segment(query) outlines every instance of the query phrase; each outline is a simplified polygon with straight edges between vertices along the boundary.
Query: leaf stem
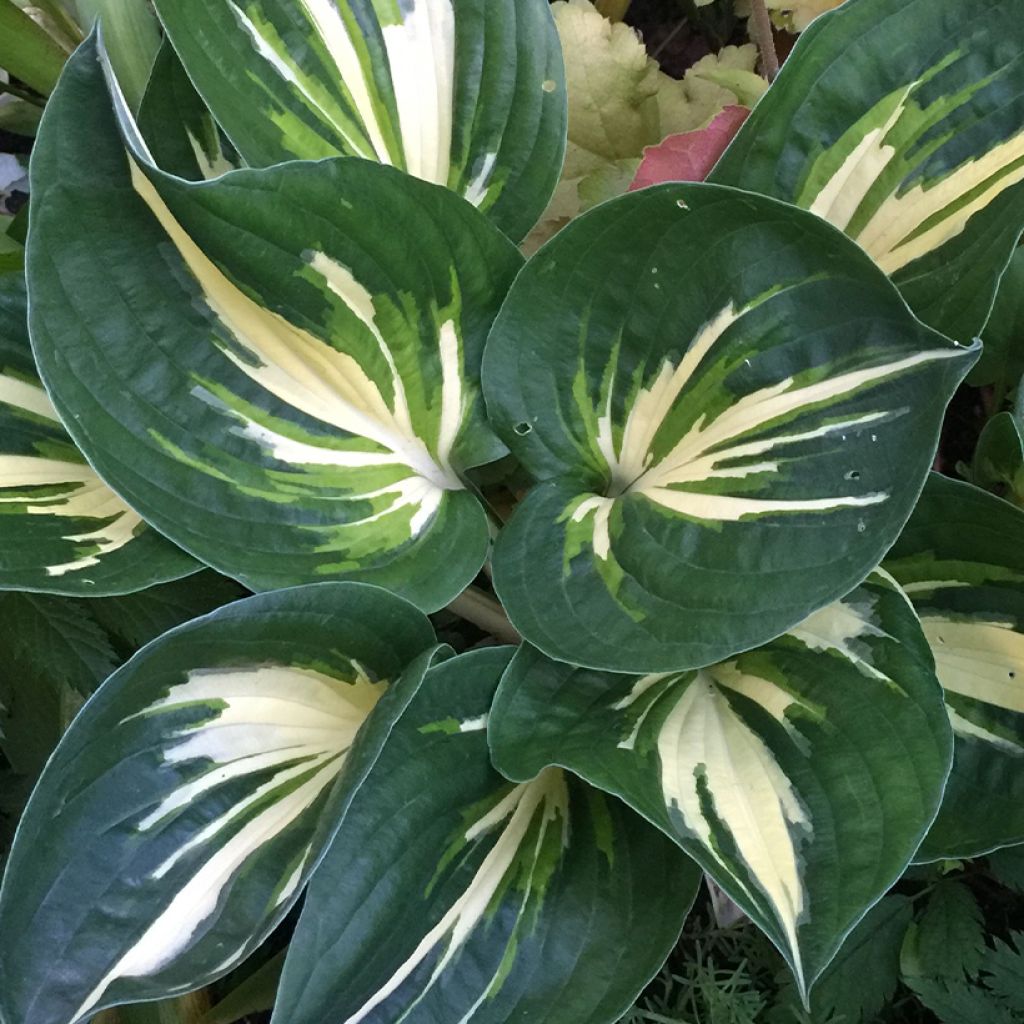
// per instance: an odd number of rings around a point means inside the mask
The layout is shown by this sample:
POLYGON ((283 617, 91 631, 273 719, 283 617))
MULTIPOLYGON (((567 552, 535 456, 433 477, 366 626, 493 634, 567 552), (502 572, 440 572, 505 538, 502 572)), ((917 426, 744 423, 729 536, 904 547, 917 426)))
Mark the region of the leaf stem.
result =
POLYGON ((688 21, 688 18, 683 18, 665 37, 651 53, 651 59, 658 60, 661 54, 673 41, 686 25, 688 21))
POLYGON ((770 83, 777 77, 780 66, 770 17, 765 0, 751 0, 752 12, 750 22, 751 34, 761 54, 762 72, 770 83))
POLYGON ((0 93, 5 93, 32 104, 41 108, 45 106, 45 98, 31 90, 22 88, 9 82, 0 82, 0 93))
POLYGON ((448 610, 501 640, 508 643, 518 644, 522 639, 510 622, 504 610, 498 601, 478 588, 469 585, 464 592, 448 605, 448 610))

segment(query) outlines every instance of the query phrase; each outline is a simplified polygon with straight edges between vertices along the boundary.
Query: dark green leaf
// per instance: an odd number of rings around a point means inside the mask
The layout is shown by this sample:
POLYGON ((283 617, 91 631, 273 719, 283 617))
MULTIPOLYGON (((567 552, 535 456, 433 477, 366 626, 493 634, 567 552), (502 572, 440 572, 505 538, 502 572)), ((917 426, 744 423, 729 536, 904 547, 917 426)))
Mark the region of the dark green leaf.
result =
MULTIPOLYGON (((888 895, 869 911, 844 942, 836 957, 811 992, 811 1018, 816 1024, 834 1021, 851 1024, 869 1021, 894 996, 899 980, 900 948, 912 919, 912 903, 902 895, 888 895)), ((785 987, 776 1002, 770 1024, 795 1024, 797 1017, 786 1009, 799 1002, 793 987, 785 987)))
POLYGON ((946 881, 939 884, 928 900, 925 910, 917 924, 914 939, 914 961, 916 969, 921 975, 953 982, 963 981, 965 974, 973 976, 981 965, 985 946, 985 930, 983 914, 976 898, 967 886, 957 881, 946 881))
MULTIPOLYGON (((148 521, 213 567, 257 590, 340 577, 384 585, 431 611, 449 602, 478 573, 489 538, 484 510, 459 474, 505 453, 484 420, 477 377, 486 333, 522 257, 480 213, 449 191, 363 159, 334 159, 235 172, 211 182, 187 183, 150 167, 138 146, 130 158, 113 113, 94 41, 88 41, 70 63, 44 118, 32 163, 36 206, 29 248, 32 329, 37 357, 54 402, 89 459, 148 521)), ((122 110, 122 125, 130 141, 136 133, 122 110)))
POLYGON ((941 982, 924 979, 911 979, 907 983, 924 1005, 938 1017, 942 1024, 1019 1024, 1021 1018, 997 1000, 983 988, 962 983, 947 986, 941 982))
POLYGON ((232 1024, 244 1017, 269 1011, 273 1008, 285 959, 286 951, 282 951, 268 960, 201 1017, 196 1024, 232 1024))
POLYGON ((737 136, 709 179, 787 200, 822 215, 854 237, 896 282, 916 313, 928 324, 964 342, 977 336, 986 323, 999 280, 1024 227, 1024 23, 1017 0, 856 0, 816 20, 800 39, 776 81, 737 136))
POLYGON ((1014 415, 1008 412, 1000 412, 987 422, 979 438, 970 473, 971 483, 986 489, 995 489, 999 494, 1019 505, 1024 503, 1024 437, 1014 415))
POLYGON ((435 643, 428 620, 409 604, 377 588, 351 583, 327 583, 248 598, 163 635, 108 679, 72 724, 42 775, 18 829, 0 894, 0 933, 19 937, 0 959, 0 1015, 19 1024, 71 1024, 114 1004, 164 998, 198 988, 227 972, 258 946, 293 905, 334 830, 333 825, 372 765, 389 731, 422 679, 435 643))
POLYGON ((486 721, 494 690, 511 654, 507 649, 472 652, 431 670, 346 815, 336 839, 314 877, 289 953, 274 1018, 285 1024, 319 1024, 323 1022, 431 1024, 471 1020, 476 1024, 610 1024, 624 1011, 661 964, 676 941, 699 882, 699 870, 677 847, 622 805, 555 768, 519 785, 509 784, 492 769, 487 753, 486 721))
POLYGON ((156 58, 138 115, 138 126, 155 164, 163 170, 190 180, 202 180, 215 177, 234 168, 238 164, 225 154, 217 125, 196 90, 168 41, 164 40, 156 58))
POLYGON ((991 315, 983 332, 984 349, 978 363, 968 376, 967 381, 975 387, 994 384, 1004 390, 1024 374, 1024 248, 1017 248, 1000 283, 991 315))
POLYGON ((125 593, 196 571, 199 565, 144 525, 139 516, 105 485, 72 443, 38 377, 29 342, 25 282, 22 272, 0 273, 0 537, 0 588, 91 596, 125 593))
POLYGON ((494 557, 494 586, 521 635, 553 658, 614 671, 663 671, 702 666, 773 638, 822 606, 843 596, 877 565, 909 515, 932 460, 944 405, 977 354, 919 325, 893 287, 857 246, 823 221, 788 205, 718 186, 675 183, 642 190, 606 204, 576 220, 541 251, 518 276, 487 343, 483 382, 489 413, 499 434, 538 482, 498 537, 494 557))
POLYGON ((120 651, 126 656, 178 625, 245 596, 246 592, 240 585, 211 571, 203 571, 185 579, 157 586, 129 596, 95 599, 89 602, 87 610, 109 635, 120 651))
POLYGON ((919 615, 934 656, 956 740, 954 764, 939 816, 917 856, 922 860, 971 857, 1024 839, 1024 511, 975 487, 932 474, 911 520, 883 564, 903 587, 919 615))
MULTIPOLYGON (((566 102, 560 46, 546 0, 303 0, 157 0, 156 5, 169 35, 193 81, 243 157, 254 166, 265 166, 296 158, 309 159, 348 155, 377 160, 454 190, 486 212, 510 236, 521 239, 539 218, 557 181, 565 145, 566 102)), ((416 237, 403 226, 404 238, 416 237)))
POLYGON ((939 808, 953 744, 928 648, 912 609, 890 578, 875 574, 842 601, 819 611, 772 644, 698 671, 631 676, 582 669, 550 660, 529 646, 521 648, 504 677, 489 722, 495 766, 514 781, 528 778, 546 765, 561 765, 623 800, 677 841, 758 924, 786 956, 804 993, 837 953, 846 935, 903 872, 939 808))
POLYGON ((988 951, 983 963, 984 981, 989 990, 1005 1002, 1008 1007, 1024 1016, 1024 933, 1016 932, 1011 934, 1009 943, 996 939, 992 950, 988 951))
POLYGON ((1024 897, 1024 847, 1020 845, 1001 849, 989 855, 988 864, 990 870, 998 882, 1024 897))

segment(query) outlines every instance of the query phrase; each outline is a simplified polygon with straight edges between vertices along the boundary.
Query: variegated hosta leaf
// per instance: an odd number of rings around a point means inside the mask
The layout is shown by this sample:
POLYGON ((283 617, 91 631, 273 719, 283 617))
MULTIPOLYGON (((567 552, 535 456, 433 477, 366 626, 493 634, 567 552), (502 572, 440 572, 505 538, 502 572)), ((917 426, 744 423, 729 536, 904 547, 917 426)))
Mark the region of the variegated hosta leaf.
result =
POLYGON ((659 967, 677 939, 700 878, 695 863, 624 806, 555 768, 519 785, 510 784, 491 768, 486 737, 487 713, 510 651, 491 650, 466 654, 430 671, 346 814, 338 834, 315 875, 286 962, 275 1019, 287 1024, 467 1023, 602 1024, 616 1020, 659 967))
POLYGON ((557 181, 565 145, 566 101, 560 43, 545 0, 158 0, 156 8, 190 76, 244 159, 258 167, 293 159, 353 155, 393 165, 425 180, 450 187, 483 210, 513 238, 522 238, 538 219, 557 181))
POLYGON ((0 274, 0 588, 89 596, 127 593, 195 572, 200 568, 195 561, 145 525, 139 516, 104 484, 71 441, 37 375, 29 342, 24 275, 20 270, 0 274))
POLYGON ((485 423, 476 381, 484 338, 522 257, 484 217, 449 192, 365 160, 337 159, 234 174, 196 185, 155 171, 136 148, 129 157, 110 109, 92 41, 72 60, 46 114, 34 156, 36 202, 29 253, 32 329, 42 374, 73 435, 102 474, 149 522, 212 566, 258 590, 340 576, 389 586, 428 610, 449 602, 480 570, 488 542, 484 509, 462 482, 461 471, 503 455, 504 449, 485 423))
POLYGON ((71 726, 44 772, 20 824, 0 894, 0 934, 19 937, 0 957, 0 1016, 20 1024, 70 1024, 117 1003, 157 998, 197 988, 225 973, 256 947, 291 907, 333 833, 333 826, 378 754, 383 740, 422 679, 434 640, 428 620, 407 603, 378 589, 355 583, 328 583, 251 597, 163 635, 108 679, 71 726))
POLYGON ((739 134, 709 179, 790 201, 823 216, 855 238, 894 280, 919 316, 943 332, 963 340, 977 336, 986 321, 999 278, 1024 227, 1024 25, 1019 0, 856 0, 815 21, 798 43, 776 82, 739 134))
POLYGON ((852 927, 904 870, 935 815, 949 768, 952 742, 928 648, 912 610, 890 577, 875 575, 842 600, 820 610, 768 646, 701 670, 638 677, 590 671, 552 661, 525 646, 506 672, 490 717, 490 739, 496 767, 513 780, 526 779, 547 765, 559 764, 622 799, 676 840, 763 929, 785 954, 804 994, 827 965, 852 927))
POLYGON ((234 154, 226 151, 216 123, 197 92, 169 42, 165 39, 157 55, 138 114, 138 128, 156 165, 163 170, 191 180, 209 180, 238 167, 238 161, 234 154))
POLYGON ((1003 845, 1024 842, 1024 513, 998 498, 965 484, 933 474, 907 527, 884 564, 899 581, 916 608, 932 648, 956 742, 953 768, 939 815, 920 852, 920 859, 972 857, 1003 845))
POLYGON ((519 632, 550 656, 582 665, 621 671, 657 671, 702 666, 768 640, 849 590, 877 564, 908 517, 932 458, 945 402, 978 354, 923 327, 864 253, 823 221, 789 206, 715 185, 675 184, 640 191, 603 206, 571 224, 519 276, 491 334, 484 362, 484 387, 492 423, 539 483, 500 535, 494 558, 494 584, 519 632))

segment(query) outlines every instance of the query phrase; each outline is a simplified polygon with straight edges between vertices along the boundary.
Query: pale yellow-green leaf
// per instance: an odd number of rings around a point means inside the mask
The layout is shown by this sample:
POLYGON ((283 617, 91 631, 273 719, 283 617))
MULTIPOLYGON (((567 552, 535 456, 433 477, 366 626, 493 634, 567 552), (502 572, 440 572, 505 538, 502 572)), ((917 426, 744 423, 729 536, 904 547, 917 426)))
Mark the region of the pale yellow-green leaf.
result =
POLYGON ((551 6, 564 52, 569 106, 568 146, 561 180, 542 219, 523 245, 530 254, 573 218, 593 206, 626 191, 639 165, 645 146, 658 144, 668 135, 700 128, 728 104, 753 104, 765 85, 753 71, 757 56, 755 46, 727 47, 719 54, 708 55, 692 67, 681 82, 663 73, 648 53, 636 32, 624 24, 611 22, 588 0, 559 0, 551 6))
POLYGON ((658 71, 659 86, 657 94, 659 138, 648 141, 645 145, 657 144, 669 135, 695 130, 705 125, 726 106, 737 102, 751 107, 767 87, 767 82, 753 71, 758 57, 756 47, 751 44, 741 46, 728 46, 716 54, 708 54, 692 66, 680 82, 658 71))

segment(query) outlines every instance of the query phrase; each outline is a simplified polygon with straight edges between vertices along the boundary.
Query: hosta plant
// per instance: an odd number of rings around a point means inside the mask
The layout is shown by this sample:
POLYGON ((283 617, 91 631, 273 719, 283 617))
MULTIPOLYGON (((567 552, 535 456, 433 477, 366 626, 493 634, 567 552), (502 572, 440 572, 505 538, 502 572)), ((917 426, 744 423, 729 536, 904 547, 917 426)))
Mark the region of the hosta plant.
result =
POLYGON ((1024 225, 1024 25, 1014 0, 852 0, 813 23, 706 183, 661 183, 596 206, 525 261, 517 247, 545 210, 562 168, 567 106, 558 37, 545 0, 157 0, 167 37, 136 117, 94 35, 72 57, 47 108, 32 159, 32 212, 25 271, 3 279, 0 330, 0 583, 9 590, 91 599, 128 594, 211 567, 252 593, 149 642, 103 683, 73 721, 39 780, 19 825, 0 894, 0 1014, 6 1024, 74 1024, 118 1003, 159 999, 205 986, 243 962, 297 906, 274 1013, 281 1024, 420 1022, 611 1024, 626 1010, 672 949, 705 873, 782 951, 804 1000, 849 934, 913 861, 970 856, 1024 840, 1024 512, 981 489, 930 474, 947 403, 979 356, 978 340, 1024 225), (458 652, 436 638, 446 606, 498 637, 458 652))

